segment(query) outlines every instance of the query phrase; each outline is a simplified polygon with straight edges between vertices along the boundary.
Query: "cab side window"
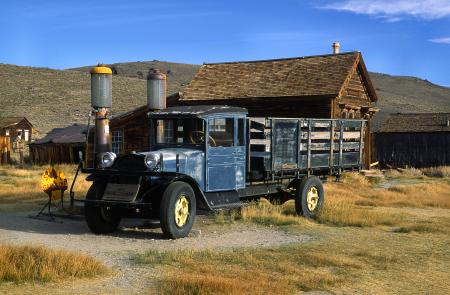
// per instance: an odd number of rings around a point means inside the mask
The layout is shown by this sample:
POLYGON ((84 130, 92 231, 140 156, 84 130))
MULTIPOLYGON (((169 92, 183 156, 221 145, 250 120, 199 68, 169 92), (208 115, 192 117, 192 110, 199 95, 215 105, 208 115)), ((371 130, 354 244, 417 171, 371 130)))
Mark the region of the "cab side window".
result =
POLYGON ((209 137, 208 142, 211 147, 230 147, 234 145, 234 118, 213 118, 209 120, 209 137))

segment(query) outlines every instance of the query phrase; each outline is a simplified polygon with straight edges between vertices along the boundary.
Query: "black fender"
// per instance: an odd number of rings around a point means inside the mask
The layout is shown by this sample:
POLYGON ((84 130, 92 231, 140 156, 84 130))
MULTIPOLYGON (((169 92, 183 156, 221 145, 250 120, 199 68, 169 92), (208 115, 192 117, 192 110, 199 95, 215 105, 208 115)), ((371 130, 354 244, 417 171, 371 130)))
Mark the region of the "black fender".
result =
POLYGON ((92 173, 88 175, 85 179, 86 181, 90 181, 91 182, 100 180, 101 181, 105 181, 109 178, 108 177, 104 175, 94 174, 96 173, 92 173))
POLYGON ((196 196, 196 204, 198 209, 209 211, 212 211, 212 209, 208 203, 206 197, 196 181, 191 177, 187 175, 180 175, 180 176, 173 179, 172 179, 171 183, 177 181, 183 181, 189 184, 192 188, 193 189, 196 196))
POLYGON ((205 210, 208 211, 212 211, 212 209, 209 205, 207 201, 206 197, 203 192, 198 185, 197 181, 188 175, 182 174, 173 177, 166 178, 166 177, 158 179, 144 194, 143 199, 152 203, 159 202, 159 197, 156 201, 154 197, 161 196, 168 185, 174 182, 181 181, 185 182, 191 186, 194 192, 196 197, 196 201, 197 209, 205 210))

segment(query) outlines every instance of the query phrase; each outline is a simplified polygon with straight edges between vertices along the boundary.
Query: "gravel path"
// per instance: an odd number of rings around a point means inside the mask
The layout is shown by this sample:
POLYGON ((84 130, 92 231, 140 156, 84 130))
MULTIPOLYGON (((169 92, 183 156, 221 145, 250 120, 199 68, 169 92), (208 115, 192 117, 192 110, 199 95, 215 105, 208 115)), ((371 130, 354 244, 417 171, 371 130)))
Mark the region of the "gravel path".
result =
MULTIPOLYGON (((224 226, 213 225, 204 215, 198 217, 191 235, 185 239, 171 240, 164 239, 157 223, 145 223, 141 220, 128 219, 122 222, 120 230, 113 235, 103 236, 97 236, 91 233, 83 219, 67 219, 57 218, 58 223, 28 218, 30 213, 8 213, 0 215, 0 243, 27 245, 42 245, 53 248, 72 250, 90 255, 97 258, 116 271, 116 275, 107 279, 85 281, 80 286, 79 282, 72 286, 69 284, 63 288, 52 289, 53 294, 138 294, 152 287, 152 279, 142 279, 155 277, 155 271, 149 267, 136 265, 131 259, 132 254, 143 252, 150 249, 170 250, 183 249, 222 249, 244 247, 267 247, 308 241, 311 237, 287 233, 273 228, 247 224, 236 224, 224 226)), ((35 286, 30 293, 37 294, 40 287, 35 286)), ((0 292, 5 290, 3 285, 0 292)), ((22 288, 21 293, 25 293, 22 288)))

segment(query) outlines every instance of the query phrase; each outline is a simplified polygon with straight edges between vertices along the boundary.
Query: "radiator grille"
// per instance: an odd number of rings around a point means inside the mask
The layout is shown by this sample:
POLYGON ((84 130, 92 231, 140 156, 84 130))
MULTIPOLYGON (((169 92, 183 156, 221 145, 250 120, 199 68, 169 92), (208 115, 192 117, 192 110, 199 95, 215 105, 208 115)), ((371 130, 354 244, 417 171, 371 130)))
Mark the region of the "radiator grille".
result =
POLYGON ((126 155, 118 159, 116 163, 116 168, 120 171, 132 172, 143 171, 147 170, 147 168, 144 161, 145 156, 141 155, 136 155, 130 154, 132 155, 126 155))

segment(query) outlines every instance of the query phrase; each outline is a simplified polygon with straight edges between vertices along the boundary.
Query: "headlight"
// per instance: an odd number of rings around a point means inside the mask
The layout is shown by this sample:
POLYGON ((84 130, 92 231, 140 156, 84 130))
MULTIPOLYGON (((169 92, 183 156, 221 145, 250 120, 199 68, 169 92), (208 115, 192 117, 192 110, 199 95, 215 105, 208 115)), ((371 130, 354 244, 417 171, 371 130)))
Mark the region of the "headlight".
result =
POLYGON ((115 153, 111 152, 105 152, 107 153, 102 153, 100 156, 100 164, 102 168, 107 168, 112 166, 116 158, 117 157, 115 153))
POLYGON ((145 160, 145 165, 150 169, 155 169, 157 166, 160 160, 160 158, 159 154, 152 154, 154 153, 146 155, 145 160))

